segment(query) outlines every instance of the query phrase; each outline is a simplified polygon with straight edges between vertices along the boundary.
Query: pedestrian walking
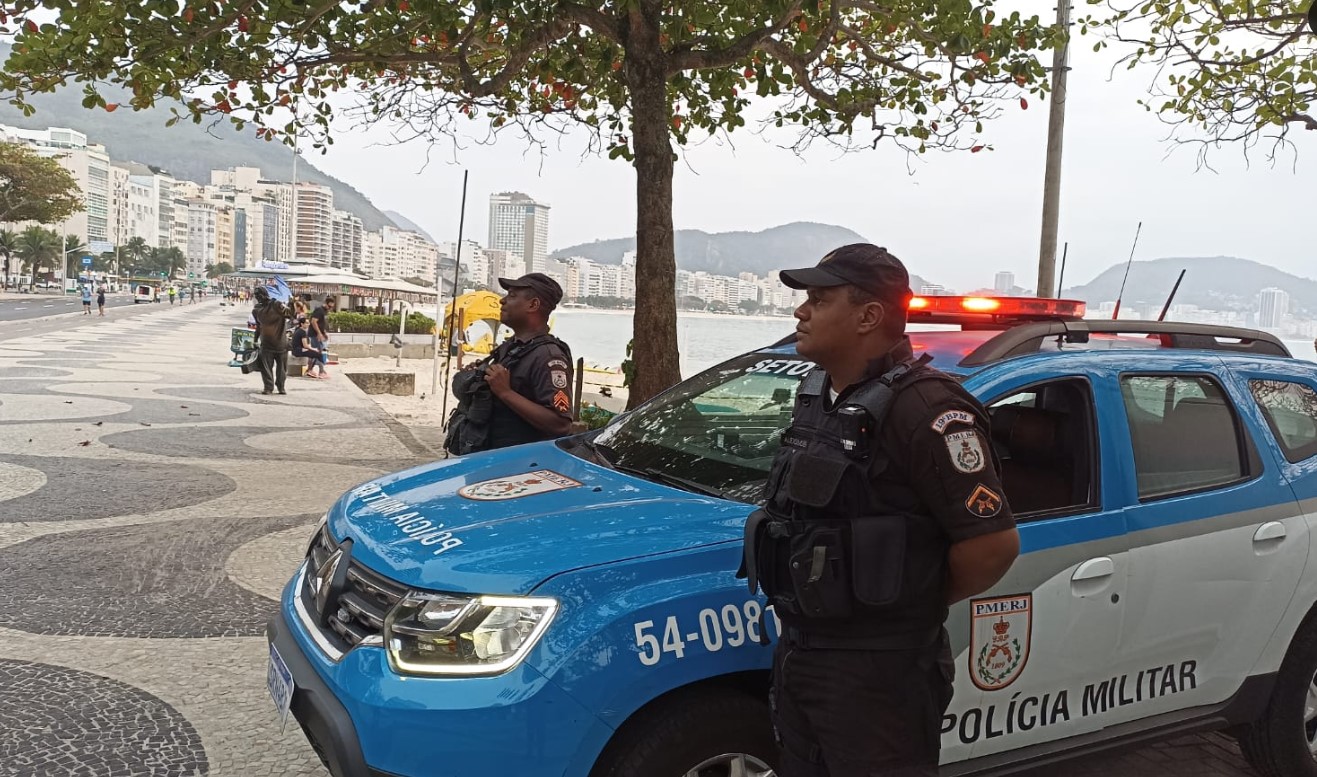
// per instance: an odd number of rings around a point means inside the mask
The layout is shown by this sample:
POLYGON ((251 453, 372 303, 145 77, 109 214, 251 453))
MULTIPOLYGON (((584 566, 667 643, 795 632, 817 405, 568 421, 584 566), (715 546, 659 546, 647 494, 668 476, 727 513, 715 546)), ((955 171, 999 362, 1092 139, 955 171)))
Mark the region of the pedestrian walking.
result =
POLYGON ((328 345, 329 341, 328 330, 328 315, 334 312, 336 307, 336 299, 331 295, 326 297, 322 305, 314 309, 310 314, 310 327, 309 331, 312 345, 320 354, 320 377, 327 378, 328 345))
POLYGON ((90 285, 84 284, 81 288, 81 297, 84 315, 91 315, 92 291, 90 285))
POLYGON ((175 286, 170 285, 168 289, 168 293, 169 299, 171 306, 174 305, 177 291, 175 286))
POLYGON ((286 330, 291 311, 280 301, 272 299, 266 287, 257 287, 254 293, 255 303, 251 314, 257 324, 255 339, 259 354, 259 362, 263 383, 263 394, 269 395, 276 390, 281 395, 286 394, 287 361, 288 357, 286 330))
POLYGON ((782 637, 775 646, 770 693, 772 720, 780 748, 779 777, 906 777, 937 775, 942 717, 951 699, 954 668, 944 623, 950 604, 985 591, 1002 578, 1018 554, 1019 538, 1003 490, 985 408, 955 380, 915 356, 905 330, 910 293, 907 269, 883 247, 856 243, 830 252, 816 267, 780 272, 782 283, 808 293, 795 312, 798 355, 818 365, 801 380, 791 422, 770 468, 765 505, 748 517, 742 571, 752 591, 762 587, 782 624, 782 637))
POLYGON ((96 299, 98 308, 98 315, 103 318, 105 314, 105 289, 102 285, 98 290, 96 299))

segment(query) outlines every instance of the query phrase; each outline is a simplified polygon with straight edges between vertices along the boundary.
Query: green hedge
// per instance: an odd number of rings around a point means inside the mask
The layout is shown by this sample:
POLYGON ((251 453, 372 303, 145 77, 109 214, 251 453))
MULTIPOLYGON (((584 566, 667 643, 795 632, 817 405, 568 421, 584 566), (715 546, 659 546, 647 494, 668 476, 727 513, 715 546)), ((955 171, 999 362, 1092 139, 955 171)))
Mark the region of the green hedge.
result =
MULTIPOLYGON (((328 325, 331 332, 342 333, 368 333, 391 334, 399 332, 400 315, 378 315, 343 311, 330 313, 328 317, 328 325)), ((435 324, 434 320, 419 313, 414 312, 408 315, 405 334, 430 334, 435 324)))

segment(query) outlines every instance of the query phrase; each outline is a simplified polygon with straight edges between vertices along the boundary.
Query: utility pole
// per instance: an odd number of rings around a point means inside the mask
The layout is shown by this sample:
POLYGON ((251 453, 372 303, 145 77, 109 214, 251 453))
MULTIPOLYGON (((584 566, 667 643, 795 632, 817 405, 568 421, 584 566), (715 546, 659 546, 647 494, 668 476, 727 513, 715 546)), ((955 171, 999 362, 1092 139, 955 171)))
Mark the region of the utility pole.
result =
POLYGON ((1036 294, 1040 297, 1054 297, 1059 290, 1055 289, 1055 271, 1059 226, 1060 184, 1065 110, 1066 104, 1071 0, 1057 0, 1057 27, 1065 36, 1065 41, 1055 49, 1053 58, 1043 206, 1038 275, 1036 294))

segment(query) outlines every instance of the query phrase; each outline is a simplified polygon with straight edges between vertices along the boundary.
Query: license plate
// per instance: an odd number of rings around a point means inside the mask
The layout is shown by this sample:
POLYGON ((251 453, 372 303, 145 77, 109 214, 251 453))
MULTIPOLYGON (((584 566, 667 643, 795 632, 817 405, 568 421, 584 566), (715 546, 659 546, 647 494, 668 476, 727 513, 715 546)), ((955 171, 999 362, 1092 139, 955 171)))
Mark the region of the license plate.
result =
POLYGON ((269 661, 267 669, 267 689, 278 711, 281 730, 285 727, 295 687, 291 673, 276 648, 271 643, 269 661))

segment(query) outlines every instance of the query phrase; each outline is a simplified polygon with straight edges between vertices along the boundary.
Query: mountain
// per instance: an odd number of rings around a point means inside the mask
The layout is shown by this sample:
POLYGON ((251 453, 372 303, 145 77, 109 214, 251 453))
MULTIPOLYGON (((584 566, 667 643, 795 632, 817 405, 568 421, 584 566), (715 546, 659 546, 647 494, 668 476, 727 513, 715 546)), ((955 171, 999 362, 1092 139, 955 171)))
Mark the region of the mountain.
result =
MULTIPOLYGON (((172 104, 181 107, 181 103, 163 99, 150 109, 134 112, 127 107, 131 93, 108 87, 104 91, 109 102, 117 101, 125 107, 111 114, 101 109, 89 110, 82 107, 80 90, 74 85, 49 94, 30 95, 29 99, 37 110, 30 118, 6 101, 0 101, 0 123, 25 129, 70 128, 86 134, 90 140, 104 145, 113 161, 134 161, 166 169, 175 177, 208 185, 211 170, 240 166, 259 167, 263 175, 272 180, 292 180, 292 152, 284 144, 256 139, 251 125, 241 133, 227 121, 197 124, 187 121, 166 128, 172 104)), ((298 166, 298 180, 326 185, 333 189, 335 207, 359 215, 366 229, 373 231, 393 222, 353 187, 314 168, 304 152, 298 166)), ((0 60, 7 59, 11 47, 0 44, 0 60)))
MULTIPOLYGON (((1162 306, 1181 269, 1188 271, 1174 299, 1175 304, 1192 304, 1204 308, 1220 310, 1257 310, 1257 295, 1265 288, 1283 288, 1290 296, 1290 312, 1311 315, 1317 312, 1317 281, 1293 275, 1254 261, 1233 256, 1169 258, 1135 262, 1131 266, 1121 306, 1162 306)), ((1087 301, 1092 310, 1103 302, 1117 300, 1126 264, 1117 263, 1086 284, 1065 288, 1063 296, 1087 301)))
MULTIPOLYGON (((710 233, 698 230, 676 230, 674 237, 677 267, 681 269, 694 272, 703 271, 714 275, 735 276, 742 272, 750 272, 762 277, 782 268, 812 266, 830 250, 849 243, 868 242, 864 237, 845 227, 807 222, 796 222, 756 232, 739 232, 710 233)), ((562 248, 551 255, 556 258, 579 256, 601 264, 619 264, 625 252, 635 250, 636 242, 634 237, 598 241, 562 248)), ((916 290, 925 283, 922 279, 912 275, 911 284, 916 290)))
POLYGON ((412 221, 396 211, 390 210, 386 210, 382 212, 400 229, 407 231, 412 231, 417 233, 434 243, 439 243, 432 236, 419 226, 412 221))

